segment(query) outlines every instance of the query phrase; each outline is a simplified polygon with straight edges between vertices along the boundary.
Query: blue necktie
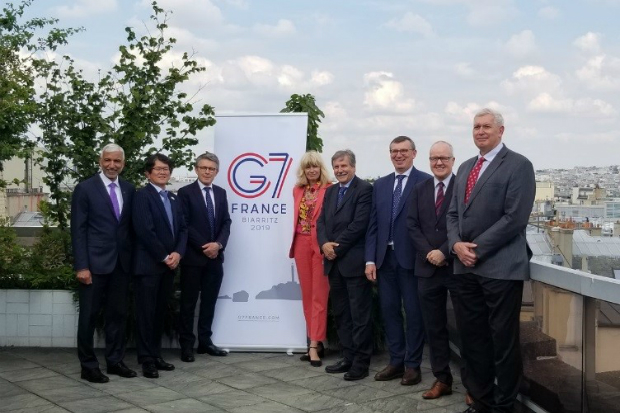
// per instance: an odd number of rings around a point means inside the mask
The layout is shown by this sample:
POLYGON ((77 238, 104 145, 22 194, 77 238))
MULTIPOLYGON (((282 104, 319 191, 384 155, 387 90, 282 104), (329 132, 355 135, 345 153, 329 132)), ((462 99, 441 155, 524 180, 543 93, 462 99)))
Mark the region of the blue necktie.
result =
POLYGON ((337 207, 340 205, 345 193, 347 189, 347 187, 340 186, 337 197, 337 207))
POLYGON ((170 225, 173 235, 174 233, 173 218, 170 200, 169 201, 168 193, 165 189, 159 192, 159 193, 162 198, 162 199, 164 206, 170 225))
POLYGON ((210 228, 211 239, 215 239, 215 220, 214 207, 213 202, 210 195, 211 187, 204 187, 207 209, 207 216, 210 228))
POLYGON ((394 224, 395 219, 398 209, 398 207, 402 193, 402 182, 406 175, 398 175, 396 177, 398 181, 396 187, 393 192, 393 196, 392 211, 390 225, 390 234, 388 238, 389 242, 393 242, 394 224))

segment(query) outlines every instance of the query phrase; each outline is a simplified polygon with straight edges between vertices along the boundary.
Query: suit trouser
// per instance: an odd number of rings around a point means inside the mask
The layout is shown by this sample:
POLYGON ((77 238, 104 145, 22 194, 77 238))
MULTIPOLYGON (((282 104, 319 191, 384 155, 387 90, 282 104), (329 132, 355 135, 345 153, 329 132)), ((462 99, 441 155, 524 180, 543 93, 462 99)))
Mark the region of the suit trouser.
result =
POLYGON ((134 278, 134 291, 136 307, 136 320, 137 328, 136 347, 139 364, 150 362, 157 358, 161 358, 161 344, 164 325, 164 319, 166 315, 169 300, 173 287, 175 272, 167 269, 164 273, 147 275, 136 275, 134 278))
MULTIPOLYGON (((433 374, 440 382, 451 385, 453 380, 449 364, 451 357, 448 328, 447 305, 448 291, 451 301, 455 316, 459 313, 459 292, 460 276, 451 274, 436 274, 430 277, 418 277, 418 291, 426 332, 427 341, 430 354, 430 361, 433 374)), ((457 328, 460 327, 457 319, 457 328)))
POLYGON ((393 250, 388 248, 381 268, 377 270, 378 291, 386 338, 390 355, 390 365, 418 368, 421 363, 424 345, 424 325, 418 297, 418 282, 414 275, 414 271, 403 268, 399 265, 393 250), (403 320, 403 307, 406 315, 403 320))
POLYGON ((480 412, 505 413, 512 412, 520 386, 523 370, 519 337, 520 325, 519 319, 522 299, 523 281, 515 280, 502 280, 487 278, 469 273, 457 275, 462 278, 460 293, 460 320, 462 343, 467 367, 462 381, 475 401, 474 407, 480 412), (497 385, 493 384, 497 377, 497 385))
POLYGON ((221 258, 210 260, 203 266, 182 266, 180 281, 181 292, 180 305, 180 333, 179 341, 182 350, 194 349, 196 337, 194 333, 194 318, 197 301, 200 294, 200 302, 198 324, 198 346, 206 346, 212 344, 211 338, 212 334, 212 323, 214 318, 215 308, 223 277, 223 268, 221 258))
POLYGON ((336 263, 332 268, 329 274, 330 293, 333 311, 335 318, 338 335, 342 348, 344 358, 352 363, 352 370, 368 370, 373 347, 372 334, 372 285, 361 272, 357 275, 350 277, 343 276, 336 263))
POLYGON ((127 311, 127 301, 128 287, 130 276, 121 269, 118 263, 115 269, 111 274, 92 274, 92 285, 79 284, 79 312, 77 337, 78 357, 83 368, 99 368, 99 363, 94 351, 94 334, 98 315, 101 309, 104 308, 104 318, 105 322, 104 329, 106 345, 105 354, 106 363, 110 366, 123 360, 125 352, 125 334, 127 311))
POLYGON ((326 337, 327 311, 329 292, 329 283, 328 278, 324 273, 323 256, 317 251, 310 235, 296 234, 293 248, 296 266, 298 272, 300 285, 302 294, 302 300, 304 315, 306 322, 307 337, 312 341, 324 341, 326 337))

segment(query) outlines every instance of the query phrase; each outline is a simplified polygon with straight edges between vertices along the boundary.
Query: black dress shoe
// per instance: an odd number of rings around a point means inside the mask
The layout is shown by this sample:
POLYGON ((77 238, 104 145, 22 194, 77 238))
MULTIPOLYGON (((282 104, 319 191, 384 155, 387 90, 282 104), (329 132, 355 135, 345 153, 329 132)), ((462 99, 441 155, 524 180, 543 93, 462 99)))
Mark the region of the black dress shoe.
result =
POLYGON ((341 359, 336 363, 332 365, 326 366, 325 371, 328 373, 344 373, 348 372, 351 368, 352 364, 351 362, 345 359, 341 359))
POLYGON ((356 370, 350 369, 349 371, 344 374, 343 378, 347 381, 351 381, 360 380, 368 376, 369 374, 368 370, 356 370))
POLYGON ((123 361, 120 361, 120 362, 114 365, 110 366, 107 367, 107 373, 110 374, 114 374, 120 376, 120 377, 129 378, 137 377, 137 373, 126 366, 123 361))
POLYGON ((228 353, 224 350, 220 348, 213 344, 208 344, 210 345, 202 346, 198 346, 197 351, 198 354, 208 354, 212 356, 226 356, 228 353))
POLYGON ((143 376, 147 378, 158 378, 159 376, 158 370, 154 362, 146 362, 142 364, 142 368, 143 376))
POLYGON ((192 351, 182 351, 181 354, 181 360, 184 362, 194 362, 195 360, 195 358, 192 351))
POLYGON ((468 406, 468 410, 467 408, 463 413, 482 413, 482 412, 478 410, 471 406, 469 408, 468 406))
POLYGON ((161 358, 155 358, 154 360, 154 364, 157 370, 160 370, 171 371, 175 369, 175 365, 166 362, 161 358))
POLYGON ((109 378, 103 374, 99 368, 87 369, 89 368, 82 368, 81 373, 81 378, 93 383, 105 383, 109 382, 109 378))

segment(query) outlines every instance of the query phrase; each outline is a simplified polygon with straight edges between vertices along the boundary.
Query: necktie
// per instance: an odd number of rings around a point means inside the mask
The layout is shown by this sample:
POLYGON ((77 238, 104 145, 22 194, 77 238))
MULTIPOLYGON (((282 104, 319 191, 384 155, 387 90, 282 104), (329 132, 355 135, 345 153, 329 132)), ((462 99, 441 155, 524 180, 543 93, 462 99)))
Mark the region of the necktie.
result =
POLYGON ((214 231, 215 227, 215 220, 214 207, 213 202, 210 195, 211 187, 204 187, 207 210, 207 216, 210 228, 211 238, 212 239, 216 238, 215 237, 214 231))
POLYGON ((339 189, 337 197, 337 206, 339 206, 340 205, 345 193, 347 189, 347 187, 342 187, 342 185, 339 189))
POLYGON ((485 160, 485 157, 480 157, 478 161, 474 167, 470 172, 469 176, 468 176, 464 201, 466 204, 469 200, 470 196, 477 181, 483 164, 485 160))
POLYGON ((115 216, 117 220, 120 220, 120 208, 119 203, 115 189, 117 185, 115 183, 111 183, 108 185, 109 189, 109 194, 110 198, 113 208, 115 216))
POLYGON ((444 200, 444 186, 443 182, 439 182, 437 185, 438 188, 437 193, 435 205, 436 215, 439 216, 440 211, 442 204, 444 200))
POLYGON ((159 193, 162 198, 162 199, 164 206, 170 225, 173 235, 174 233, 173 219, 171 205, 168 195, 168 192, 165 190, 163 190, 159 192, 159 193))
POLYGON ((398 207, 402 193, 402 182, 406 175, 399 175, 395 177, 398 181, 396 187, 393 192, 393 196, 392 211, 390 225, 390 234, 388 238, 390 242, 393 241, 394 225, 395 218, 398 210, 398 207))

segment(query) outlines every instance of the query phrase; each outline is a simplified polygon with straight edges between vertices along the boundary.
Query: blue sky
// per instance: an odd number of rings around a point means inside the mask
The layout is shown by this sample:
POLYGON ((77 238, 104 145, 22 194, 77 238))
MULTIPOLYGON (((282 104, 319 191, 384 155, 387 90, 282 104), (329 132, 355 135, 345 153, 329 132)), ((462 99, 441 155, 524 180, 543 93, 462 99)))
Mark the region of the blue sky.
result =
MULTIPOLYGON (((359 176, 379 176, 391 171, 388 150, 389 141, 397 135, 409 135, 419 147, 415 165, 428 172, 428 148, 439 138, 453 143, 458 164, 476 153, 471 136, 472 114, 486 105, 502 111, 506 120, 505 144, 529 157, 537 168, 620 164, 620 30, 616 20, 620 12, 620 0, 396 0, 392 1, 202 0, 160 0, 159 6, 172 12, 169 35, 178 39, 177 53, 194 50, 208 70, 185 87, 191 92, 204 85, 197 98, 215 107, 218 114, 278 112, 292 93, 312 93, 326 116, 320 130, 325 143, 326 160, 336 149, 351 148, 357 155, 359 176)), ((87 30, 73 37, 63 52, 72 55, 89 76, 99 68, 107 70, 116 58, 118 46, 125 41, 124 27, 130 25, 141 31, 151 12, 149 1, 117 0, 36 0, 29 13, 34 16, 53 16, 59 18, 62 26, 83 27, 87 30)))

